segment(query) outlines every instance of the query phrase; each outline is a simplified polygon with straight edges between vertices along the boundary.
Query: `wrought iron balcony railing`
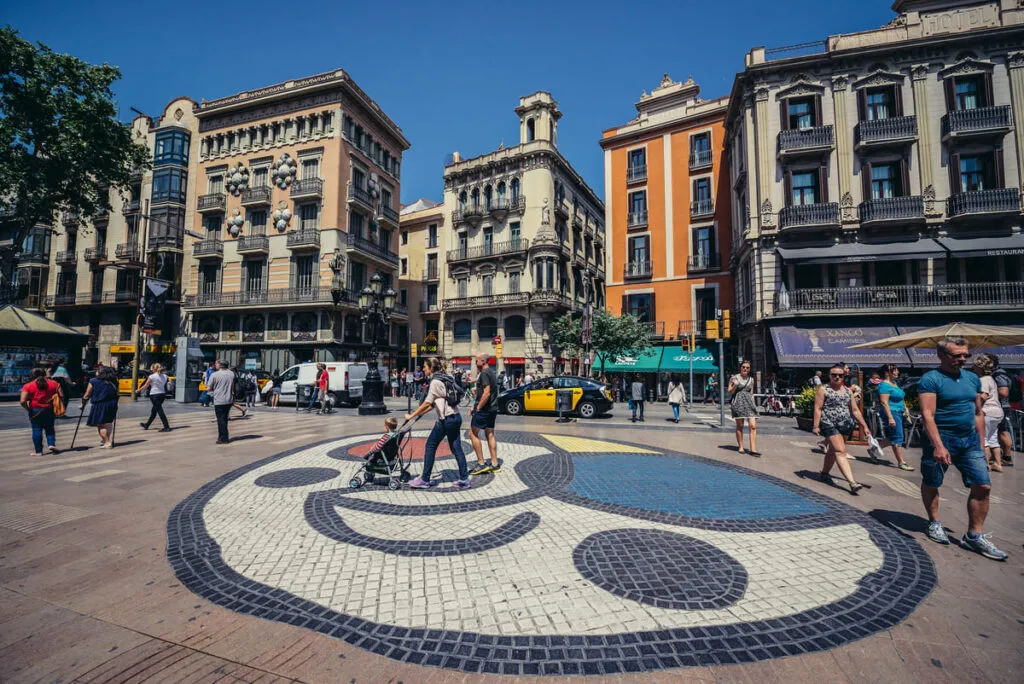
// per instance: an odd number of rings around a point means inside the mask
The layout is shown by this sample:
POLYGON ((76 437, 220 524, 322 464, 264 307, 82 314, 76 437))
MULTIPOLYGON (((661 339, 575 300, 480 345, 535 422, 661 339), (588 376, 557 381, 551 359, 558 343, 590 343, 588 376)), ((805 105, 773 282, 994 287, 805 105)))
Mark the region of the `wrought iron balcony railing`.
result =
POLYGON ((419 304, 419 312, 424 313, 436 312, 440 311, 440 307, 437 302, 421 301, 419 304))
POLYGON ((838 203, 821 203, 789 206, 782 209, 779 214, 779 226, 781 230, 806 227, 839 226, 839 208, 838 203))
POLYGON ((350 182, 348 184, 348 202, 356 202, 363 205, 364 207, 372 209, 373 207, 373 201, 368 191, 350 182))
POLYGON ((505 242, 479 246, 469 247, 462 249, 448 250, 447 255, 447 261, 453 262, 488 258, 527 251, 529 247, 529 241, 525 239, 518 239, 505 242))
POLYGON ((324 182, 321 178, 308 178, 294 181, 290 187, 290 196, 294 198, 303 197, 322 197, 324 182))
POLYGON ((208 308, 242 306, 258 304, 275 304, 334 303, 334 295, 338 294, 339 302, 351 303, 356 301, 356 294, 344 289, 333 289, 329 287, 298 287, 294 288, 271 289, 228 293, 217 292, 186 295, 182 305, 188 308, 208 308))
POLYGON ((241 194, 241 204, 245 206, 254 206, 270 204, 272 199, 272 188, 269 186, 258 186, 244 189, 241 194))
POLYGON ((705 150, 695 150, 690 153, 689 160, 689 166, 691 170, 694 170, 712 165, 713 161, 713 151, 709 149, 705 150))
POLYGON ((121 243, 116 246, 115 257, 120 260, 136 261, 140 261, 141 250, 137 242, 130 242, 128 243, 121 243))
POLYGON ((423 269, 421 276, 421 282, 429 282, 439 280, 440 275, 439 268, 435 267, 431 268, 427 268, 423 269))
POLYGON ((147 247, 148 251, 156 251, 166 249, 174 249, 179 250, 183 248, 183 235, 150 235, 147 247))
POLYGON ((1011 123, 1011 105, 996 106, 952 111, 948 112, 942 119, 942 137, 951 137, 993 134, 1009 130, 1011 123))
POLYGON ((223 242, 219 239, 212 238, 198 241, 193 244, 193 255, 196 257, 223 257, 223 242))
POLYGON ((947 200, 947 215, 951 217, 961 217, 977 215, 1020 212, 1020 195, 1018 190, 1011 188, 969 192, 952 195, 947 200))
POLYGON ((101 243, 94 247, 87 248, 84 253, 84 259, 88 262, 97 262, 105 260, 107 257, 107 250, 106 245, 101 243))
POLYGON ((629 261, 624 266, 624 270, 623 275, 624 279, 628 279, 651 278, 653 271, 653 265, 652 261, 629 261))
POLYGON ((226 195, 223 193, 209 193, 211 194, 200 195, 197 200, 197 210, 201 212, 208 211, 224 211, 226 207, 226 195))
POLYGON ((264 235, 243 235, 238 237, 237 242, 237 252, 269 252, 269 238, 264 235))
POLYGON ((857 123, 855 136, 857 145, 863 147, 911 141, 918 137, 917 118, 913 115, 898 117, 861 121, 857 123))
POLYGON ((656 339, 663 339, 665 336, 665 321, 646 321, 641 323, 648 331, 651 338, 656 339))
POLYGON ((399 259, 398 255, 386 248, 374 242, 361 237, 350 232, 347 237, 347 244, 348 248, 383 260, 393 264, 397 265, 399 259))
POLYGON ((835 145, 834 130, 833 125, 827 125, 801 129, 781 130, 778 137, 778 151, 780 155, 797 154, 808 152, 815 152, 830 149, 835 145))
POLYGON ((304 248, 316 248, 320 246, 321 237, 319 230, 311 229, 300 229, 287 232, 286 246, 293 249, 304 248))
POLYGON ((399 222, 399 213, 389 206, 382 206, 380 210, 380 217, 397 227, 399 222))
POLYGON ((641 211, 629 212, 627 219, 627 229, 639 229, 648 226, 648 213, 645 209, 641 211))
POLYGON ((704 199, 693 200, 691 203, 691 216, 694 217, 710 215, 714 213, 714 198, 702 198, 704 199))
POLYGON ((647 168, 646 164, 639 164, 635 165, 627 166, 627 183, 641 182, 647 178, 647 168))
POLYGON ((77 254, 73 251, 60 251, 55 254, 55 264, 59 266, 74 266, 77 262, 77 254))
POLYGON ((705 331, 706 321, 702 320, 679 320, 677 328, 677 337, 682 338, 691 334, 700 337, 704 335, 705 331))
POLYGON ((912 285, 798 289, 774 294, 774 315, 860 311, 915 311, 925 309, 941 310, 955 308, 1018 309, 1024 305, 1024 282, 992 282, 988 283, 964 283, 933 285, 912 285))
POLYGON ((688 272, 713 271, 721 270, 721 257, 719 253, 707 253, 699 252, 688 257, 687 268, 688 272))
POLYGON ((478 308, 495 308, 526 305, 530 300, 530 293, 520 292, 503 294, 453 298, 445 299, 443 305, 445 311, 478 308))
POLYGON ((904 196, 900 197, 873 199, 867 200, 860 204, 860 219, 862 224, 867 224, 877 222, 924 220, 924 204, 922 196, 904 196))

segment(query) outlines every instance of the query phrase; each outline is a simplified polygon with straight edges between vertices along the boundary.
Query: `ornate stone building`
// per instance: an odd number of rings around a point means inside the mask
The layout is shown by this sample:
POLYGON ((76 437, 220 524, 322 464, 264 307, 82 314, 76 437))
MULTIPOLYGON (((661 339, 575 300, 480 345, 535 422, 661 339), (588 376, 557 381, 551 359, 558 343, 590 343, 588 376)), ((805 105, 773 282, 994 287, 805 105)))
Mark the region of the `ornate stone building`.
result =
POLYGON ((581 309, 588 295, 595 306, 604 307, 605 239, 602 202, 557 149, 557 127, 561 113, 550 93, 539 91, 521 99, 516 111, 520 122, 520 144, 470 159, 454 158, 444 171, 444 242, 446 253, 441 274, 442 294, 442 352, 460 366, 467 366, 474 354, 484 352, 494 355, 499 338, 503 346, 502 369, 513 374, 551 374, 567 364, 553 347, 547 331, 551 321, 569 311, 581 309))
MULTIPOLYGON (((338 70, 209 101, 199 105, 197 189, 189 200, 198 235, 189 241, 188 295, 184 299, 192 333, 200 338, 203 352, 240 364, 247 360, 268 371, 311 360, 367 359, 371 342, 357 308, 358 292, 379 272, 388 286, 397 289, 397 243, 401 156, 409 146, 400 129, 344 71, 338 70)), ((407 311, 399 306, 383 348, 387 364, 394 364, 400 338, 404 340, 407 311)))
MULTIPOLYGON (((421 199, 402 208, 400 215, 399 250, 400 263, 399 268, 400 280, 399 301, 408 305, 411 342, 417 344, 419 357, 439 353, 440 326, 440 306, 443 282, 441 278, 445 256, 442 234, 445 228, 444 208, 442 204, 426 199, 421 199)), ((409 366, 407 357, 405 365, 400 361, 399 365, 409 366)))
MULTIPOLYGON (((882 28, 789 48, 752 50, 734 84, 726 121, 733 193, 733 255, 741 356, 754 360, 755 368, 824 366, 838 360, 874 364, 879 353, 846 351, 852 344, 950 320, 1021 321, 1024 299, 1022 276, 1021 165, 1024 161, 1024 7, 1015 1, 898 0, 892 5, 898 16, 882 28)), ((894 361, 934 364, 933 353, 892 358, 894 361)))

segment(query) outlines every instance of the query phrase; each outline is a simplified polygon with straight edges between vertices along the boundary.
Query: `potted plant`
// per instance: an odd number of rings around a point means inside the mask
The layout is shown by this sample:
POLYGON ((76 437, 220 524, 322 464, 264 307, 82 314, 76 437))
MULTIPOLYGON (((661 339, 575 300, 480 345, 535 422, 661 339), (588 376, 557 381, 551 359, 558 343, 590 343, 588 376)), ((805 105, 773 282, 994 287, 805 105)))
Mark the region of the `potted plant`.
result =
POLYGON ((796 420, 799 429, 810 432, 813 428, 813 417, 816 389, 815 387, 805 387, 798 396, 795 401, 796 420))

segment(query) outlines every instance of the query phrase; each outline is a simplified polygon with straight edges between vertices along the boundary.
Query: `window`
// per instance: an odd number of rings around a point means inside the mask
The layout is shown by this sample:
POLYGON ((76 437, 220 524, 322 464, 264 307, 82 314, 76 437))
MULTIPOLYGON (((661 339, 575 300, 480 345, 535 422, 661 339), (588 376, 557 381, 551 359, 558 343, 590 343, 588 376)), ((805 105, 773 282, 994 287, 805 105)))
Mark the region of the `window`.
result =
POLYGON ((478 188, 474 188, 471 193, 471 204, 474 209, 478 209, 480 206, 480 193, 478 188))
POLYGON ((531 118, 526 121, 526 133, 527 131, 526 140, 528 142, 532 142, 535 138, 535 121, 531 118))
POLYGON ((480 340, 492 340, 497 334, 497 319, 493 317, 487 317, 480 320, 478 324, 478 334, 480 340))
POLYGON ((198 275, 199 281, 199 290, 201 294, 208 295, 216 294, 219 290, 220 268, 218 264, 200 264, 198 275))
POLYGON ((401 245, 408 245, 408 231, 401 231, 400 234, 401 245))
POLYGON ((169 202, 184 203, 187 185, 187 171, 168 168, 155 171, 153 175, 152 190, 152 203, 169 202))
POLYGON ((512 222, 509 227, 510 231, 510 240, 514 246, 518 244, 521 238, 521 230, 519 222, 512 222))
POLYGON ((349 214, 349 233, 358 237, 363 237, 364 218, 362 214, 352 210, 349 214))
POLYGON ((708 267, 717 256, 715 248, 715 236, 712 227, 702 227, 693 229, 692 235, 693 239, 693 255, 699 267, 708 267))
POLYGON ((121 315, 120 326, 120 340, 124 341, 127 340, 131 340, 133 331, 135 317, 132 312, 125 312, 121 315))
POLYGON ((504 331, 506 339, 525 339, 526 321, 524 316, 518 315, 506 317, 504 324, 504 331))
POLYGON ((521 282, 521 273, 517 271, 508 273, 509 285, 509 293, 516 293, 520 292, 521 282))
POLYGON ((223 194, 224 190, 224 180, 222 175, 214 175, 208 177, 208 194, 223 194))
POLYGON ((94 297, 102 296, 103 290, 104 273, 103 268, 92 272, 91 292, 94 297))
POLYGON ((869 89, 864 93, 865 103, 865 119, 870 121, 887 119, 896 115, 895 96, 894 89, 890 87, 885 88, 869 89))
POLYGON ((316 230, 319 226, 319 204, 315 203, 309 203, 299 206, 300 222, 300 228, 303 230, 316 230))
POLYGON ((458 234, 458 246, 459 254, 464 258, 467 253, 468 247, 468 239, 467 234, 464 232, 458 234))
POLYGON ((691 137, 691 148, 694 153, 710 152, 711 148, 711 138, 710 133, 704 132, 691 137))
POLYGON ((303 255, 295 258, 294 267, 293 287, 303 291, 309 291, 318 285, 318 255, 303 255))
POLYGON ((203 216, 203 226, 206 239, 219 239, 222 222, 222 217, 219 215, 210 215, 208 214, 203 216))
POLYGON ((363 190, 366 190, 366 176, 363 170, 353 167, 352 172, 352 183, 353 187, 363 190))
POLYGON ((75 253, 77 250, 77 239, 78 235, 74 232, 67 232, 65 241, 66 245, 66 251, 70 253, 75 253))
POLYGON ((245 263, 245 291, 248 293, 260 292, 264 290, 264 278, 266 261, 262 260, 246 260, 245 263))
POLYGON ((489 256, 493 251, 493 228, 489 226, 483 228, 482 235, 483 238, 484 254, 489 256))
POLYGON ((628 164, 631 171, 635 173, 641 171, 646 165, 646 148, 639 148, 641 149, 630 150, 628 154, 628 164))
POLYGON ((158 132, 155 137, 154 166, 160 166, 166 164, 176 164, 182 166, 188 166, 189 156, 190 134, 186 131, 172 130, 158 132))
POLYGON ((895 164, 885 164, 883 165, 872 165, 870 169, 871 179, 871 199, 883 199, 901 196, 899 165, 895 164))
POLYGON ((467 193, 464 191, 462 191, 459 196, 459 203, 460 211, 465 211, 467 206, 467 193))
POLYGON ((457 280, 457 292, 459 298, 466 298, 468 295, 468 278, 462 277, 457 280))
POLYGON ((649 236, 644 236, 630 237, 628 242, 629 256, 630 262, 645 262, 650 261, 649 236))
POLYGON ((427 273, 428 277, 432 279, 438 277, 437 254, 431 254, 427 256, 427 273))
MULTIPOLYGON (((167 238, 165 244, 173 241, 180 249, 180 244, 184 237, 185 211, 183 207, 165 207, 156 207, 151 211, 150 230, 150 237, 151 241, 155 238, 167 238)), ((223 219, 218 215, 217 218, 223 219)))
POLYGON ((349 289, 354 292, 358 292, 363 289, 366 283, 366 265, 359 262, 350 262, 349 267, 349 289))
POLYGON ((118 270, 115 287, 117 293, 130 293, 134 294, 139 292, 140 284, 139 271, 132 269, 127 269, 123 270, 118 270))
POLYGON ((988 190, 997 187, 993 155, 979 155, 967 157, 955 155, 958 159, 960 178, 960 193, 988 190))
POLYGON ((627 304, 627 313, 637 317, 641 322, 649 322, 652 318, 652 295, 648 293, 643 294, 635 294, 626 296, 627 304))
POLYGON ((408 259, 404 257, 400 259, 400 275, 404 276, 408 274, 408 259))
POLYGON ((492 207, 493 190, 491 186, 487 185, 484 190, 484 200, 485 206, 489 211, 492 207))
POLYGON ((986 106, 984 95, 984 78, 980 75, 972 75, 974 76, 959 77, 954 80, 955 109, 959 110, 965 110, 974 109, 986 106))
POLYGON ((646 191, 637 191, 629 194, 629 201, 628 205, 630 214, 639 219, 641 217, 646 218, 646 212, 647 208, 646 201, 646 191))
POLYGON ((392 233, 388 230, 381 229, 379 232, 379 244, 382 249, 389 252, 392 252, 392 233))
POLYGON ((426 299, 428 308, 436 308, 438 301, 438 285, 432 284, 427 286, 426 299))
POLYGON ((265 166, 260 168, 256 168, 252 170, 252 177, 251 188, 261 188, 269 186, 268 177, 268 170, 265 166))
POLYGON ((437 224, 430 224, 428 227, 428 231, 427 248, 436 248, 438 245, 438 228, 437 224))
POLYGON ((506 198, 507 187, 504 181, 500 181, 497 187, 497 194, 499 202, 503 202, 506 198))
POLYGON ((308 159, 302 161, 301 178, 305 180, 315 179, 319 179, 319 168, 320 164, 319 159, 308 159))
POLYGON ((520 184, 519 179, 515 178, 510 182, 510 189, 511 201, 514 203, 518 202, 520 195, 520 184))
POLYGON ((791 174, 791 206, 813 204, 818 203, 819 191, 819 174, 815 171, 813 172, 800 172, 791 174))
POLYGON ((381 190, 381 207, 393 208, 393 194, 390 188, 383 186, 381 190))
POLYGON ((460 319, 455 322, 453 328, 453 334, 455 341, 470 341, 472 338, 472 322, 468 319, 460 319))
POLYGON ((27 291, 24 305, 33 308, 38 307, 42 300, 46 285, 46 277, 44 268, 37 267, 19 268, 18 277, 19 285, 27 285, 27 291))
POLYGON ((693 196, 695 201, 699 203, 709 203, 712 197, 711 184, 711 179, 705 177, 693 181, 693 196))
POLYGON ((50 252, 50 247, 51 243, 50 238, 51 234, 48 229, 40 227, 34 227, 27 233, 23 243, 23 257, 33 256, 48 257, 50 252))
POLYGON ((258 236, 266 234, 267 214, 266 210, 255 211, 247 212, 247 217, 249 221, 249 230, 251 235, 258 236))
POLYGON ((493 274, 488 274, 483 276, 482 280, 483 290, 483 296, 489 296, 493 295, 493 282, 494 278, 493 274))
POLYGON ((813 127, 817 125, 816 116, 816 106, 815 98, 793 98, 786 101, 787 129, 804 129, 813 127))

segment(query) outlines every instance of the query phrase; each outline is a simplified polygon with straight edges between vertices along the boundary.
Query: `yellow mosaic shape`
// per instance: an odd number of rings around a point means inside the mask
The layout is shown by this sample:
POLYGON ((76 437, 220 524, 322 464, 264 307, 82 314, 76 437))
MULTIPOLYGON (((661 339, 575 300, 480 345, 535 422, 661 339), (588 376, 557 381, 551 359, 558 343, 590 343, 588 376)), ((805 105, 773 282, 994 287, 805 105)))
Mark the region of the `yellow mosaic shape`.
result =
POLYGON ((599 453, 632 453, 658 454, 662 452, 635 446, 608 442, 592 439, 559 435, 541 435, 559 449, 572 453, 582 453, 586 452, 599 453))

